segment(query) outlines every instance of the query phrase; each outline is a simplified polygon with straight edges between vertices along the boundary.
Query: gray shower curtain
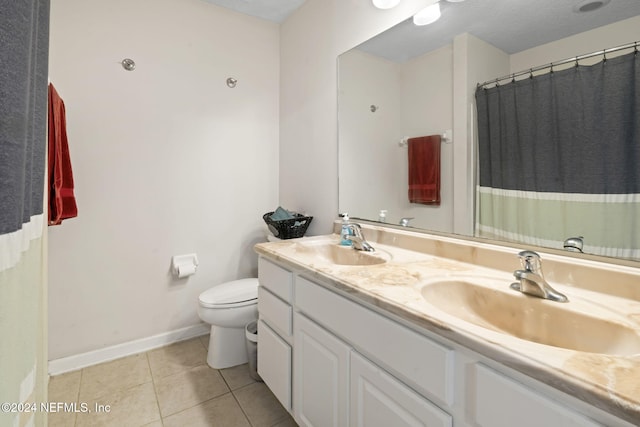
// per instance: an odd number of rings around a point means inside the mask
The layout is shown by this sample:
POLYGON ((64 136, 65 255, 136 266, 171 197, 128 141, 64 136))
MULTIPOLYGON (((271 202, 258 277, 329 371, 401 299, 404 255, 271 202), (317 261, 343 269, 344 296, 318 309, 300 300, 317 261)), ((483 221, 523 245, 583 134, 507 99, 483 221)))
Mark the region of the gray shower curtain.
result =
POLYGON ((0 271, 15 264, 32 239, 42 234, 44 178, 46 151, 47 85, 48 66, 49 0, 0 0, 0 271))
POLYGON ((538 245, 562 248, 562 241, 571 236, 584 236, 585 251, 612 256, 640 258, 640 54, 634 52, 589 66, 578 66, 529 78, 488 89, 477 89, 479 176, 476 230, 479 236, 505 239, 538 245))
MULTIPOLYGON (((46 149, 48 49, 49 33, 49 0, 0 0, 0 336, 2 340, 0 347, 0 402, 12 402, 24 408, 47 401, 47 349, 46 272, 43 205, 46 149)), ((0 411, 0 426, 41 426, 46 424, 46 411, 0 411)))

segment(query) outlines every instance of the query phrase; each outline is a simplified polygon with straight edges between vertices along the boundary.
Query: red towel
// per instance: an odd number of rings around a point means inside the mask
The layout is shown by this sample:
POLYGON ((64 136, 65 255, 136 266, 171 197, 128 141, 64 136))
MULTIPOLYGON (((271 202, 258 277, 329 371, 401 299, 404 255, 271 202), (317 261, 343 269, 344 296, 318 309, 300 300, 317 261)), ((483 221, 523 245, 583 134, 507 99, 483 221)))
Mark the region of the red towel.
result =
POLYGON ((427 136, 408 139, 408 198, 411 203, 416 203, 432 205, 440 205, 440 181, 441 179, 440 164, 441 139, 440 135, 427 136))
POLYGON ((77 208, 74 193, 74 183, 69 153, 66 129, 66 118, 64 102, 59 96, 53 85, 49 83, 48 100, 48 174, 49 202, 48 225, 58 225, 65 219, 77 216, 77 208))

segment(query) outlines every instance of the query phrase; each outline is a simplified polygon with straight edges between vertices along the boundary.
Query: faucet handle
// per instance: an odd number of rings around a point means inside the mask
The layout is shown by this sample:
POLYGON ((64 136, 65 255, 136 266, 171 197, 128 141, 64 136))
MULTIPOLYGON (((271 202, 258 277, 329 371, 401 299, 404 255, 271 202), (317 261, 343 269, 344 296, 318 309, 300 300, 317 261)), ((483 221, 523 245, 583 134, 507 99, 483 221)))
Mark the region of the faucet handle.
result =
POLYGON ((406 227, 410 224, 408 223, 415 217, 404 217, 399 221, 399 225, 406 227))
POLYGON ((541 258, 539 254, 533 251, 526 250, 518 253, 519 258, 523 268, 527 271, 538 273, 541 271, 541 258))
POLYGON ((352 231, 353 235, 358 236, 356 237, 362 238, 362 229, 360 224, 358 223, 350 223, 348 226, 351 231, 352 231))
POLYGON ((570 237, 565 240, 563 244, 563 248, 570 251, 581 252, 582 254, 583 250, 584 241, 583 243, 583 241, 584 237, 582 236, 577 236, 573 237, 570 237))

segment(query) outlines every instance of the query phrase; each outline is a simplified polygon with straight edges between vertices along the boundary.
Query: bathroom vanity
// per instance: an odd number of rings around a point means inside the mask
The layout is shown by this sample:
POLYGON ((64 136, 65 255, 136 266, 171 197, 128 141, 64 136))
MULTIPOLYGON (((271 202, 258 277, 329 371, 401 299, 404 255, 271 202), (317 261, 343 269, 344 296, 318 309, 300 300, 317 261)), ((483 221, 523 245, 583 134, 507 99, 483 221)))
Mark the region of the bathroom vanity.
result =
POLYGON ((363 225, 364 234, 377 251, 371 254, 339 246, 338 234, 255 245, 259 258, 258 372, 272 391, 301 426, 385 426, 417 425, 440 426, 630 426, 640 424, 640 273, 636 268, 541 253, 546 279, 569 298, 568 304, 544 300, 510 290, 514 270, 520 268, 516 255, 521 249, 369 225, 363 225))

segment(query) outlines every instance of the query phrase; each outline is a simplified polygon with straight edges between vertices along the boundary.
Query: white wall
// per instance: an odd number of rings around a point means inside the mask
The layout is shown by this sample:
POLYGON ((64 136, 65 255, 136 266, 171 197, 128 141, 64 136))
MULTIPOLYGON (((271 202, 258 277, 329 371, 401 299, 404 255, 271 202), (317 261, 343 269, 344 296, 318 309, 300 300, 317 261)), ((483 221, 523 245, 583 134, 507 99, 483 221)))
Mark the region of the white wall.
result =
POLYGON ((339 133, 338 140, 340 155, 338 160, 339 172, 339 209, 355 217, 376 218, 381 209, 387 209, 390 215, 397 216, 399 211, 398 206, 393 199, 398 189, 396 182, 401 172, 399 166, 406 157, 401 157, 402 151, 397 143, 403 136, 401 124, 401 95, 400 72, 398 64, 358 50, 353 50, 340 56, 339 106, 339 133), (372 113, 370 105, 375 105, 378 109, 372 113))
POLYGON ((79 216, 49 230, 50 359, 59 358, 171 331, 200 323, 196 311, 198 294, 215 284, 257 274, 257 257, 251 246, 264 238, 262 214, 278 206, 279 26, 197 0, 52 0, 51 24, 50 78, 66 102, 69 139, 79 216), (169 271, 172 255, 196 252, 201 262, 197 274, 186 280, 174 280, 169 271), (133 58, 138 66, 134 72, 124 71, 119 62, 125 57, 133 58), (227 76, 239 79, 236 89, 226 87, 227 76))

